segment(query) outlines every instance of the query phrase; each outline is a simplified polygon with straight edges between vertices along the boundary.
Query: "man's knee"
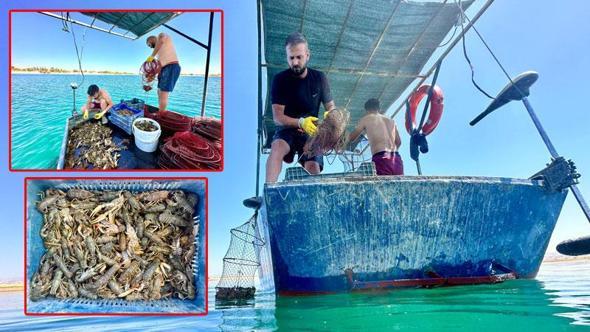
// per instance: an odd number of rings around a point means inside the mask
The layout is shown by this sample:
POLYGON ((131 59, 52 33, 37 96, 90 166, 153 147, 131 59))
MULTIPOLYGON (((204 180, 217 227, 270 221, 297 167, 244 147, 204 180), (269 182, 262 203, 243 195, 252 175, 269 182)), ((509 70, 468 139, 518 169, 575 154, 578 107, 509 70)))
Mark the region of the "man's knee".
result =
POLYGON ((289 153, 290 149, 289 145, 285 140, 281 139, 276 139, 272 142, 271 147, 270 158, 274 157, 283 159, 282 158, 289 153))

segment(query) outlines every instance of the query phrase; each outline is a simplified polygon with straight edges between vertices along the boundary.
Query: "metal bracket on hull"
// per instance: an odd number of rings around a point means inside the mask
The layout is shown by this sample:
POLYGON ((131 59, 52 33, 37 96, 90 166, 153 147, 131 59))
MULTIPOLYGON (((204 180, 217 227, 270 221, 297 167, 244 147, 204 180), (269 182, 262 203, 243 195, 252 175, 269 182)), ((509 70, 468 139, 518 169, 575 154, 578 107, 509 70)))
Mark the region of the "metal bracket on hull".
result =
POLYGON ((432 287, 466 285, 498 283, 508 280, 518 279, 518 275, 513 271, 506 267, 496 262, 491 262, 490 271, 490 275, 480 276, 448 277, 441 276, 433 270, 425 271, 425 278, 407 279, 382 280, 376 281, 359 281, 354 279, 354 273, 352 269, 347 267, 344 271, 350 290, 353 291, 358 291, 380 289, 405 288, 408 287, 421 287, 428 288, 432 287))
POLYGON ((547 167, 530 177, 533 180, 543 180, 543 185, 551 191, 562 191, 562 190, 578 183, 578 179, 581 175, 576 171, 576 167, 571 159, 566 161, 563 157, 554 158, 551 163, 547 164, 547 167))

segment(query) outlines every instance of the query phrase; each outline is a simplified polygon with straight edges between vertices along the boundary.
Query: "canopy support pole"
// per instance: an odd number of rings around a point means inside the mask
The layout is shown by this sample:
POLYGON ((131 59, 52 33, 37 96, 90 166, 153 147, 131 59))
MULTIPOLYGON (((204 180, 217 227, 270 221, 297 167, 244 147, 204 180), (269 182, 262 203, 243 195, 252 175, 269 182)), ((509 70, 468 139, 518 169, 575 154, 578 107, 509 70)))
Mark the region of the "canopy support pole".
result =
POLYGON ((262 125, 263 110, 262 93, 262 59, 261 26, 262 22, 261 19, 261 15, 262 5, 260 0, 257 0, 257 22, 258 44, 258 73, 257 71, 258 79, 258 113, 257 122, 258 120, 257 129, 257 155, 256 174, 255 197, 258 197, 260 193, 260 161, 261 157, 262 125))
POLYGON ((173 31, 205 49, 207 53, 206 54, 206 58, 204 80, 203 93, 201 111, 201 118, 205 113, 205 109, 207 92, 209 72, 210 63, 211 45, 213 26, 214 16, 214 12, 210 12, 208 39, 207 44, 203 44, 203 43, 193 38, 166 24, 163 24, 163 26, 173 31))

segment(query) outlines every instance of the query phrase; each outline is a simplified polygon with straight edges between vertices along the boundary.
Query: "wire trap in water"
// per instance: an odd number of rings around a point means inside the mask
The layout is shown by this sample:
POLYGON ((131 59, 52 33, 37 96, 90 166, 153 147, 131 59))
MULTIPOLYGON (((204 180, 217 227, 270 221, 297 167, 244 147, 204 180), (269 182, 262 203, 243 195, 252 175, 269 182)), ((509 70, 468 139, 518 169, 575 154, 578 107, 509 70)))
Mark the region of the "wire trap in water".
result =
POLYGON ((229 247, 223 259, 223 270, 222 275, 216 287, 216 300, 244 300, 253 298, 256 290, 254 280, 256 272, 260 265, 260 250, 264 243, 256 227, 256 212, 247 222, 235 228, 231 229, 231 238, 229 247))

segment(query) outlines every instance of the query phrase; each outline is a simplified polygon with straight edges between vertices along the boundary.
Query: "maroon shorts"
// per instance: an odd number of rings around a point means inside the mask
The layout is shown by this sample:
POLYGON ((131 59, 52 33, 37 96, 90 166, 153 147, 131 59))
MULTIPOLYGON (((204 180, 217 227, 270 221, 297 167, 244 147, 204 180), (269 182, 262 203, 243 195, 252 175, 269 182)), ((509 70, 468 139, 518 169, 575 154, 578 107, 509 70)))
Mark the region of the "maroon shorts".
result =
POLYGON ((372 160, 375 164, 377 175, 403 175, 403 162, 399 153, 395 152, 382 151, 373 155, 372 160))
POLYGON ((91 102, 91 106, 90 109, 101 109, 101 105, 100 102, 91 102))

